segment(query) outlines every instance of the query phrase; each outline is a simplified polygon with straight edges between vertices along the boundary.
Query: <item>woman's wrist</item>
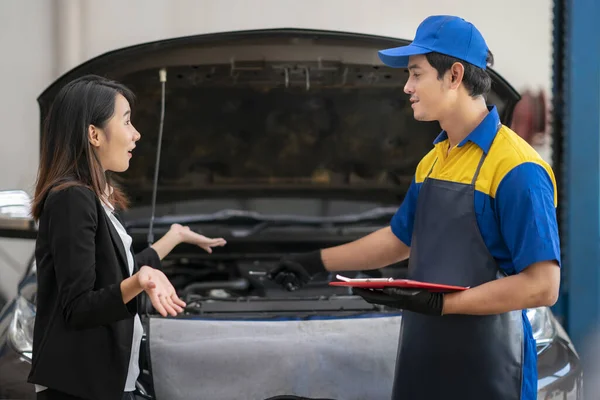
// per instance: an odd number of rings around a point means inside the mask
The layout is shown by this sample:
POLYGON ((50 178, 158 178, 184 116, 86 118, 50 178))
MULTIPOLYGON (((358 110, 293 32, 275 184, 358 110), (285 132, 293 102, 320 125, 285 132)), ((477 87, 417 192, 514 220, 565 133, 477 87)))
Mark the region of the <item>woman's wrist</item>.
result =
POLYGON ((175 247, 183 242, 183 236, 180 227, 176 225, 172 225, 169 230, 166 234, 165 236, 167 236, 170 244, 172 244, 174 248, 175 247))
POLYGON ((182 243, 182 235, 172 226, 163 237, 153 244, 151 246, 156 252, 161 260, 165 258, 178 244, 182 243))
POLYGON ((134 298, 143 291, 143 289, 139 281, 138 276, 139 272, 123 280, 120 285, 121 292, 124 304, 126 304, 134 298))

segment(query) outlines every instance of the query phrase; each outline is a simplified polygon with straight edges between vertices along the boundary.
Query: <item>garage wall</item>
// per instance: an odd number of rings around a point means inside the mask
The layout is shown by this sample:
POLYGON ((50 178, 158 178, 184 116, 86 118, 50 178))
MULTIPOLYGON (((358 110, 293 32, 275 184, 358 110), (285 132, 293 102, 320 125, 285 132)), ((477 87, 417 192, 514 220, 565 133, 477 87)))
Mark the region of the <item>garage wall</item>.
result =
MULTIPOLYGON (((496 59, 496 69, 520 90, 530 87, 551 90, 551 0, 507 0, 502 3, 471 0, 425 0, 417 1, 393 0, 127 0, 1 0, 0 5, 0 48, 2 52, 0 66, 3 94, 0 98, 0 139, 3 143, 0 159, 0 189, 19 188, 32 192, 37 164, 39 115, 35 98, 54 79, 79 63, 116 48, 164 38, 230 30, 290 27, 353 31, 411 39, 419 22, 430 14, 456 14, 472 21, 483 33, 496 59)), ((17 265, 30 254, 32 244, 0 241, 0 291, 13 288, 17 275, 4 273, 7 255, 16 259, 9 263, 17 265)))
MULTIPOLYGON (((41 89, 54 77, 52 69, 56 50, 54 38, 52 2, 32 0, 0 0, 0 189, 29 189, 32 185, 37 167, 39 114, 37 109, 36 98, 41 89)), ((0 239, 0 295, 14 292, 18 278, 31 255, 32 245, 30 241, 0 239)))
POLYGON ((83 12, 85 24, 85 56, 90 57, 119 46, 167 37, 228 30, 287 27, 297 27, 361 32, 406 38, 412 38, 419 22, 430 14, 450 14, 459 15, 472 22, 482 31, 497 60, 496 68, 519 87, 527 85, 549 87, 551 67, 551 22, 552 12, 550 0, 506 0, 503 4, 476 0, 425 0, 417 1, 395 0, 371 0, 367 1, 341 0, 199 0, 172 0, 169 7, 164 0, 139 0, 126 2, 112 1, 86 1, 83 12), (106 30, 106 18, 112 18, 116 24, 111 30, 106 30))

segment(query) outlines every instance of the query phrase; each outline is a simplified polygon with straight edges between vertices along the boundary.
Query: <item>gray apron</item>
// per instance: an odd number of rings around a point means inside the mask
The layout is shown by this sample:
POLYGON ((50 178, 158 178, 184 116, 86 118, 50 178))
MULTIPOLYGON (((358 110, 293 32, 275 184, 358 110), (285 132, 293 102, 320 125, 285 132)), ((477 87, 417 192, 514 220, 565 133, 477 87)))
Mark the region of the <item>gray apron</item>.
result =
MULTIPOLYGON (((523 346, 522 311, 515 311, 499 315, 480 316, 462 315, 449 315, 438 317, 404 311, 398 351, 392 400, 422 400, 453 399, 468 400, 515 400, 521 397, 523 346)), ((474 203, 475 184, 485 157, 484 152, 470 185, 429 178, 433 167, 422 185, 418 196, 407 278, 427 282, 474 287, 502 277, 496 262, 485 245, 477 224, 474 203)))

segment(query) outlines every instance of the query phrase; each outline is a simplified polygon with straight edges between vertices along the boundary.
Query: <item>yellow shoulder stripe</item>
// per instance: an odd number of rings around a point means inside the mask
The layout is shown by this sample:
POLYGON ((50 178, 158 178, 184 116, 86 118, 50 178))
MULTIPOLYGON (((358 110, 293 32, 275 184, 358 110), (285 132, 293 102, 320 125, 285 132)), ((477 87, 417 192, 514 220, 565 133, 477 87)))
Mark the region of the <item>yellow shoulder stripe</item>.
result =
MULTIPOLYGON (((495 197, 499 186, 505 176, 516 167, 524 163, 536 163, 545 169, 552 181, 554 188, 554 202, 556 207, 557 201, 556 179, 551 167, 527 142, 506 126, 502 126, 498 132, 483 164, 476 185, 477 191, 487 194, 491 197, 495 197)), ((422 158, 417 168, 415 177, 416 183, 423 183, 433 165, 433 170, 430 177, 462 183, 469 184, 472 179, 483 152, 476 144, 469 142, 459 149, 459 153, 453 156, 454 160, 447 162, 443 167, 441 162, 437 161, 438 155, 438 149, 434 148, 422 158)), ((441 143, 435 146, 442 146, 441 143)))

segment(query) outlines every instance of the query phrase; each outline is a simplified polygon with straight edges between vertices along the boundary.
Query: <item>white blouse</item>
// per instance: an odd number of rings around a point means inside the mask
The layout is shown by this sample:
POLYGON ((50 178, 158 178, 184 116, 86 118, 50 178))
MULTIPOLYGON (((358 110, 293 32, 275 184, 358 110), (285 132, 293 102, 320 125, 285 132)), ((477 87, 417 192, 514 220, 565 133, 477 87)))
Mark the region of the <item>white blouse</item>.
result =
MULTIPOLYGON (((140 372, 139 367, 139 356, 143 331, 143 327, 138 313, 134 318, 133 340, 127 378, 124 392, 135 391, 135 384, 140 372)), ((120 237, 127 255, 127 259, 130 277, 133 273, 134 265, 134 259, 131 250, 132 239, 130 235, 128 235, 125 229, 113 213, 114 207, 106 202, 102 202, 104 208, 108 216, 120 237)))

